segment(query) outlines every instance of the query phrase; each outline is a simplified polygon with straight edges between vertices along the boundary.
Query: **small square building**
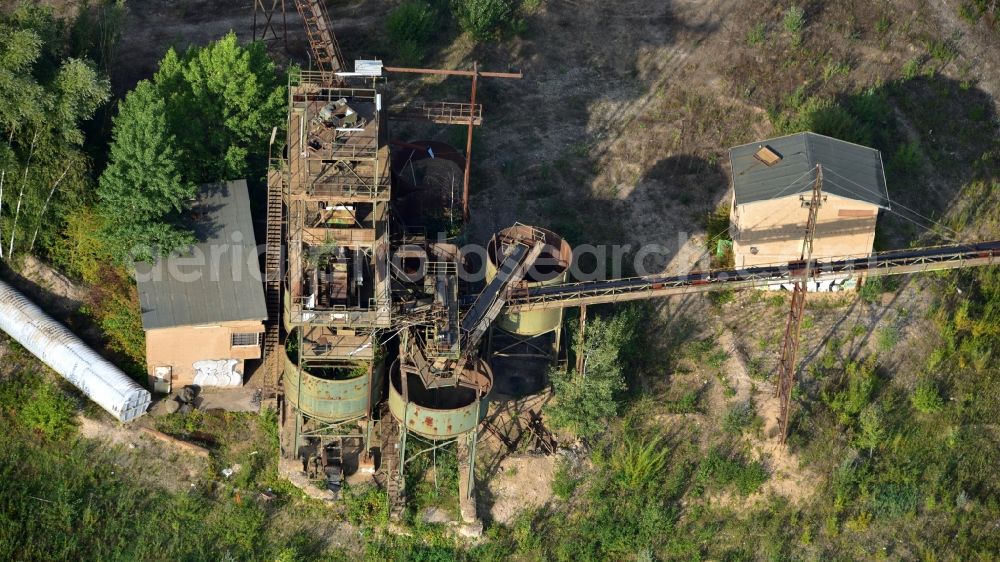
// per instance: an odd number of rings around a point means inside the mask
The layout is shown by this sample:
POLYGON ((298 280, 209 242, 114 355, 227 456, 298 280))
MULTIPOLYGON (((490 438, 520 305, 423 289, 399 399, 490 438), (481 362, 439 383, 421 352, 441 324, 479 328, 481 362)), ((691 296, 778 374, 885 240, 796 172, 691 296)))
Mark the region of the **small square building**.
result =
POLYGON ((878 212, 890 206, 881 154, 875 149, 809 132, 805 132, 730 148, 733 183, 733 196, 730 219, 735 266, 739 268, 795 261, 801 258, 813 187, 817 180, 818 167, 822 167, 821 194, 812 253, 814 258, 863 257, 872 253, 878 212))
POLYGON ((135 270, 146 342, 146 364, 151 387, 162 392, 192 384, 203 386, 237 386, 242 385, 245 361, 261 358, 264 327, 267 313, 246 180, 203 185, 191 210, 192 226, 198 242, 184 252, 178 252, 150 263, 138 263, 135 270))

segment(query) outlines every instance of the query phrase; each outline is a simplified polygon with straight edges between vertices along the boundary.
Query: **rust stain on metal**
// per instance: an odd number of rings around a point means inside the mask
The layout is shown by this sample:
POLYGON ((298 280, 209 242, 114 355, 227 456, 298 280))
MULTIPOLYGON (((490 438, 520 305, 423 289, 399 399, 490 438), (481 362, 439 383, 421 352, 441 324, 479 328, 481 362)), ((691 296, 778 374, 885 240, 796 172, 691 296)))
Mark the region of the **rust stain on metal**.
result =
POLYGON ((428 427, 433 427, 433 417, 429 416, 426 416, 424 420, 424 425, 428 427))

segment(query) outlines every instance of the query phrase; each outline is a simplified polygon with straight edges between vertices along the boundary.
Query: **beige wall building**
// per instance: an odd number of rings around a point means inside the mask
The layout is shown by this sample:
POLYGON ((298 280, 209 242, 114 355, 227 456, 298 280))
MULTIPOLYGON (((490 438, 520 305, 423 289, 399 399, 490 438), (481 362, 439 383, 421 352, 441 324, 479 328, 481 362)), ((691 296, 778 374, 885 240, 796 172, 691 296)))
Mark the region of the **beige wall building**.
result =
POLYGON ((732 148, 730 152, 733 174, 734 193, 730 218, 735 264, 738 268, 795 261, 801 257, 813 187, 822 168, 821 196, 812 254, 814 258, 855 257, 868 256, 872 251, 879 208, 888 208, 889 201, 880 154, 877 150, 812 133, 801 133, 732 148))
POLYGON ((151 264, 137 264, 136 274, 146 340, 146 361, 150 385, 154 390, 165 391, 193 384, 201 386, 237 386, 242 385, 245 361, 261 358, 262 336, 267 315, 255 241, 246 182, 238 181, 203 186, 198 201, 193 207, 194 229, 199 242, 182 255, 176 254, 151 264))

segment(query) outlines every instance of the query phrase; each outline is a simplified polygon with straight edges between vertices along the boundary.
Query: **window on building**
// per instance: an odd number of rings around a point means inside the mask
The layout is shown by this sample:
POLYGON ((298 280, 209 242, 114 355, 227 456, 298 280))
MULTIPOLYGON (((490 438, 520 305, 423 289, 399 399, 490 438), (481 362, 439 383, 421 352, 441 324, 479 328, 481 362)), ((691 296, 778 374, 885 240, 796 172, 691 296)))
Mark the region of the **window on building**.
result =
POLYGON ((261 334, 257 332, 251 333, 231 333, 231 347, 256 346, 260 345, 261 338, 261 334))
POLYGON ((764 145, 759 147, 757 151, 754 153, 754 157, 769 167, 774 165, 781 161, 782 155, 769 146, 764 145))

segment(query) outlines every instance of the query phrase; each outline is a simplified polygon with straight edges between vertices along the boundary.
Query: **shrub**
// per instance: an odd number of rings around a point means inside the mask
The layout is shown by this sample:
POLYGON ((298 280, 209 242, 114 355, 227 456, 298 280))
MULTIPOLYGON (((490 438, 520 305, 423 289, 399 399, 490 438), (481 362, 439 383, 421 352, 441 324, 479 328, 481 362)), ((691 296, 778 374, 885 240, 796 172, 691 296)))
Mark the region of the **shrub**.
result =
POLYGON ((564 500, 568 499, 579 484, 579 480, 573 476, 571 468, 569 464, 566 460, 561 460, 557 463, 551 484, 552 491, 555 496, 564 500))
POLYGON ((949 40, 936 40, 928 43, 927 48, 929 53, 933 58, 946 63, 958 56, 959 52, 955 44, 949 40))
POLYGON ((886 438, 886 433, 885 422, 880 408, 874 404, 869 404, 862 409, 859 415, 859 430, 854 441, 859 447, 869 449, 869 454, 886 438))
POLYGON ((67 436, 73 429, 75 425, 74 420, 75 406, 72 400, 68 397, 55 385, 43 383, 37 387, 30 399, 24 405, 20 414, 20 421, 26 426, 39 432, 47 438, 57 438, 67 436))
POLYGON ((919 58, 916 57, 906 62, 902 68, 902 76, 904 80, 910 80, 916 77, 920 73, 921 63, 919 58))
POLYGON ((667 411, 674 414, 685 414, 694 413, 698 410, 699 392, 693 389, 692 391, 686 392, 679 400, 671 401, 666 404, 667 411))
POLYGON ((452 6, 454 14, 462 30, 468 33, 478 41, 485 41, 498 37, 503 28, 511 26, 514 14, 512 3, 508 0, 453 0, 452 6))
POLYGON ((851 419, 859 414, 869 403, 874 392, 877 380, 875 373, 875 355, 868 358, 864 363, 852 362, 848 363, 846 369, 847 387, 834 395, 833 399, 829 401, 829 408, 838 414, 841 423, 850 423, 851 419))
POLYGON ((347 519, 353 524, 370 528, 377 528, 385 526, 388 522, 389 514, 389 507, 388 498, 385 492, 373 486, 363 486, 358 488, 347 486, 344 490, 344 501, 347 519))
POLYGON ((575 343, 574 352, 585 355, 585 374, 575 373, 555 369, 550 375, 556 395, 555 402, 546 407, 546 415, 553 427, 566 429, 583 438, 593 437, 604 428, 608 420, 618 413, 617 395, 628 388, 623 374, 625 366, 641 358, 643 351, 641 325, 643 313, 641 309, 633 307, 624 309, 611 318, 596 317, 587 328, 585 341, 575 343))
POLYGON ((670 450, 663 441, 662 436, 647 438, 636 435, 626 435, 610 456, 609 463, 611 470, 624 490, 641 492, 658 482, 661 474, 665 473, 666 463, 670 450))
POLYGON ((769 477, 762 463, 757 461, 747 462, 739 456, 727 456, 717 449, 713 449, 701 463, 696 474, 696 480, 702 486, 711 484, 721 488, 733 487, 742 495, 746 496, 758 490, 769 477))
POLYGON ((775 120, 775 130, 782 135, 794 134, 799 132, 810 131, 850 142, 866 145, 873 145, 873 132, 870 126, 859 119, 848 110, 830 100, 817 97, 810 97, 800 104, 791 105, 793 111, 787 114, 779 115, 775 120))
POLYGON ((759 23, 751 28, 748 32, 747 37, 747 43, 751 46, 757 45, 763 43, 766 39, 767 34, 765 25, 763 23, 759 23))
POLYGON ((735 291, 732 289, 715 290, 708 293, 709 300, 714 304, 719 306, 733 302, 735 299, 735 291))
POLYGON ((735 404, 728 409, 723 420, 723 429, 728 433, 739 435, 747 428, 751 426, 757 418, 755 405, 752 399, 744 402, 735 404))
POLYGON ((802 30, 806 22, 804 8, 794 5, 785 10, 783 18, 783 27, 790 33, 797 34, 802 30))
POLYGON ((553 371, 550 375, 557 399, 546 408, 547 419, 554 428, 568 429, 579 437, 586 438, 594 436, 604 428, 607 420, 615 416, 618 411, 615 394, 625 388, 624 381, 620 373, 612 370, 601 370, 589 369, 585 375, 559 370, 553 371))
POLYGON ((424 56, 426 45, 433 37, 438 28, 439 19, 435 9, 429 3, 419 0, 409 0, 404 2, 390 12, 386 21, 387 32, 391 41, 395 47, 397 56, 402 60, 411 63, 419 62, 424 56))
POLYGON ((923 161, 920 150, 919 142, 915 140, 900 144, 893 156, 890 162, 892 172, 894 176, 913 176, 919 173, 923 161))
POLYGON ((911 403, 916 410, 922 413, 932 413, 940 410, 944 404, 943 400, 936 385, 930 380, 924 380, 917 385, 910 397, 911 403))
POLYGON ((898 329, 892 326, 887 326, 878 330, 877 339, 877 347, 879 351, 886 352, 891 350, 900 342, 901 338, 898 329))
POLYGON ((879 277, 874 277, 865 280, 859 291, 859 295, 863 301, 871 303, 876 303, 880 301, 884 291, 883 286, 883 279, 879 277))
POLYGON ((891 21, 888 17, 883 15, 875 24, 875 30, 878 35, 884 35, 889 29, 891 25, 891 21))

